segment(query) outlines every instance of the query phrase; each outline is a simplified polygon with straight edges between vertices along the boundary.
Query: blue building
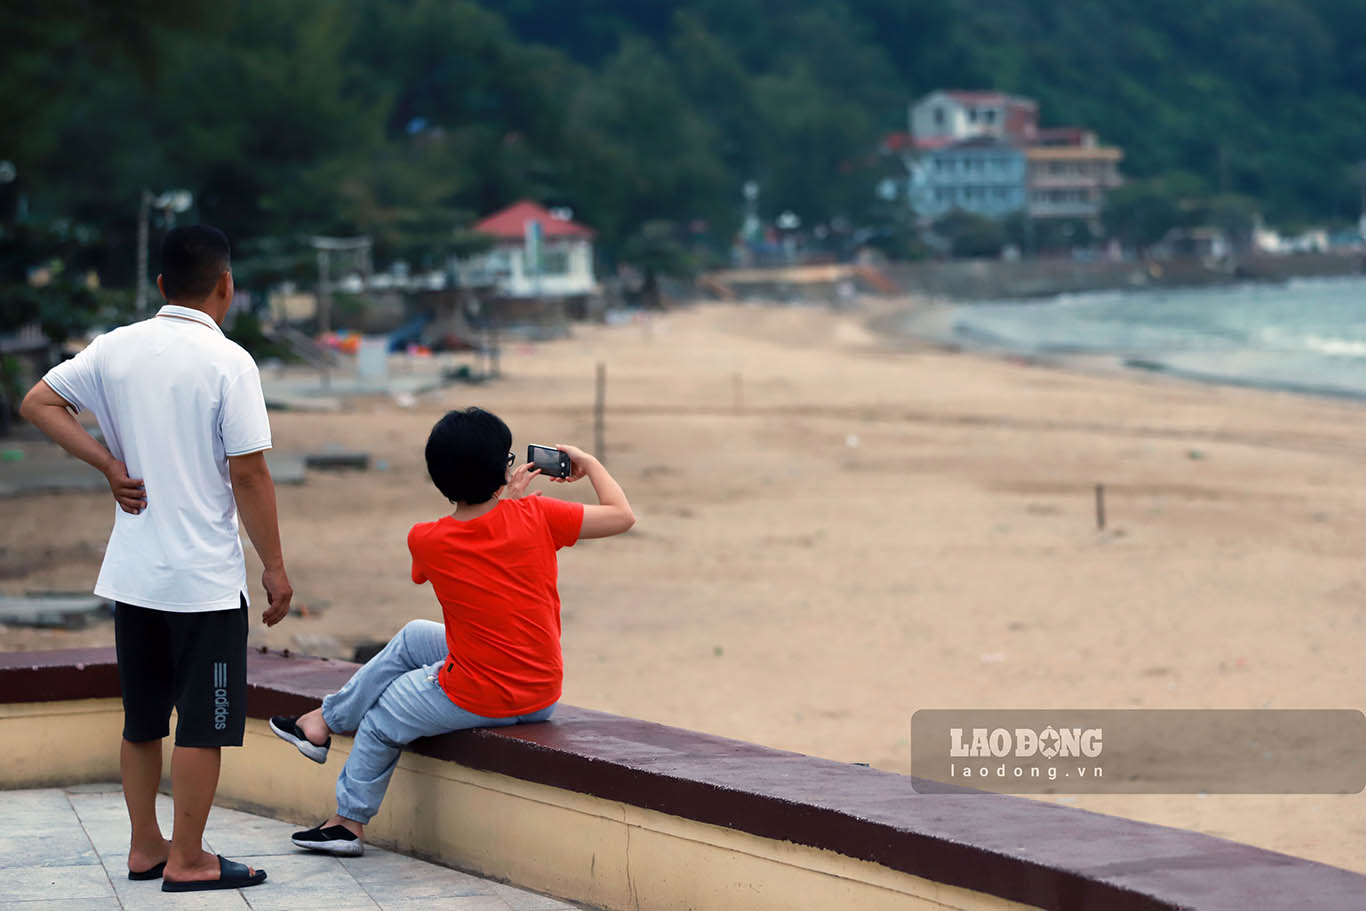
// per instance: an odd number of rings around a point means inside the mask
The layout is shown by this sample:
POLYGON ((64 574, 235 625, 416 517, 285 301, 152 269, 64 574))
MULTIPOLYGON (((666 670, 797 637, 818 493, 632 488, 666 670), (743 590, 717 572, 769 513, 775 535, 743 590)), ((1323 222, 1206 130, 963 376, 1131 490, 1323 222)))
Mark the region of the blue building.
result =
POLYGON ((922 218, 933 219, 956 210, 997 218, 1025 209, 1027 204, 1027 166, 1025 153, 1013 144, 990 136, 978 136, 926 150, 911 164, 909 198, 912 208, 922 218))

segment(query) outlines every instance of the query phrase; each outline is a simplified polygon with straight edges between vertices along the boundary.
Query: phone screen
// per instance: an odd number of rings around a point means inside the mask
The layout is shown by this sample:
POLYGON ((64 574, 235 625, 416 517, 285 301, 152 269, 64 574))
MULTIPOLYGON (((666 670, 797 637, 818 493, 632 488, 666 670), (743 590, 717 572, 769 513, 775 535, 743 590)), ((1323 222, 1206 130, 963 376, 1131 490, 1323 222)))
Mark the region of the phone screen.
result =
POLYGON ((543 475, 554 477, 564 477, 568 476, 567 468, 564 464, 563 454, 557 449, 533 444, 529 446, 528 459, 533 465, 533 467, 540 470, 543 475))

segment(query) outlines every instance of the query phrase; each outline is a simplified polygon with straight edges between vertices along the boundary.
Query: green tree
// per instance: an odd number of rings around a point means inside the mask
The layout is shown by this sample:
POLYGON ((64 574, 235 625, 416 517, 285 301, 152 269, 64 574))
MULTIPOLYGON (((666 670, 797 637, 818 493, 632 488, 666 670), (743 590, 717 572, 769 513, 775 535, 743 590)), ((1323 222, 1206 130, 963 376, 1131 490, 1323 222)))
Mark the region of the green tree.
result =
POLYGON ((934 233, 948 241, 953 257, 985 257, 998 256, 1008 241, 1006 228, 1002 221, 959 210, 955 210, 935 221, 932 226, 934 233))
POLYGON ((1237 246, 1248 246, 1251 242, 1255 221, 1259 211, 1259 203, 1247 196, 1228 194, 1214 196, 1201 201, 1195 207, 1196 216, 1200 222, 1220 229, 1237 246))
POLYGON ((1191 224, 1190 212, 1182 206, 1182 198, 1163 181, 1151 180, 1130 183, 1109 193, 1102 212, 1102 220, 1107 236, 1117 239, 1129 246, 1144 248, 1156 243, 1173 228, 1191 224))

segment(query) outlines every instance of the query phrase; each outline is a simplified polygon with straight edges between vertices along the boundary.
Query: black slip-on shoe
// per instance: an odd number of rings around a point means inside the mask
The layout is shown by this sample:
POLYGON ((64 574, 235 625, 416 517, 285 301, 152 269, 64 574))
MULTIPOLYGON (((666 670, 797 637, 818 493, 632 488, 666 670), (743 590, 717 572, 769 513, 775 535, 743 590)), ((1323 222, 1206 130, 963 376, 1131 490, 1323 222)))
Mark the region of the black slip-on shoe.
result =
POLYGON ((272 716, 269 721, 270 728, 278 737, 294 745, 302 755, 320 764, 325 763, 330 745, 330 737, 322 746, 316 745, 309 741, 304 733, 297 723, 297 716, 272 716))
POLYGON ((294 845, 314 851, 340 856, 359 856, 363 854, 363 841, 343 826, 337 825, 324 828, 320 825, 312 829, 294 833, 291 839, 294 845))
POLYGON ((267 879, 266 871, 261 869, 251 871, 246 865, 218 856, 220 867, 220 878, 215 880, 187 881, 178 881, 163 879, 162 892, 187 892, 235 889, 259 885, 267 879))
POLYGON ((162 861, 147 870, 138 872, 128 870, 128 879, 131 881, 148 881, 162 878, 166 862, 162 861))

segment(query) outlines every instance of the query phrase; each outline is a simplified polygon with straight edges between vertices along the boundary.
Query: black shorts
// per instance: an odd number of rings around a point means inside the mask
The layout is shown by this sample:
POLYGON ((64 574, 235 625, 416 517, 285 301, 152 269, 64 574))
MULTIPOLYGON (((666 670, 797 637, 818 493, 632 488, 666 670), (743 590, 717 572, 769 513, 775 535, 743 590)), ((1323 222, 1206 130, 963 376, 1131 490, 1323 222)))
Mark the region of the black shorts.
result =
POLYGON ((172 612, 116 603, 115 618, 116 651, 125 717, 123 737, 130 742, 156 741, 167 736, 172 706, 178 711, 175 745, 191 747, 241 746, 246 718, 246 648, 248 620, 245 596, 239 608, 202 612, 172 612))

